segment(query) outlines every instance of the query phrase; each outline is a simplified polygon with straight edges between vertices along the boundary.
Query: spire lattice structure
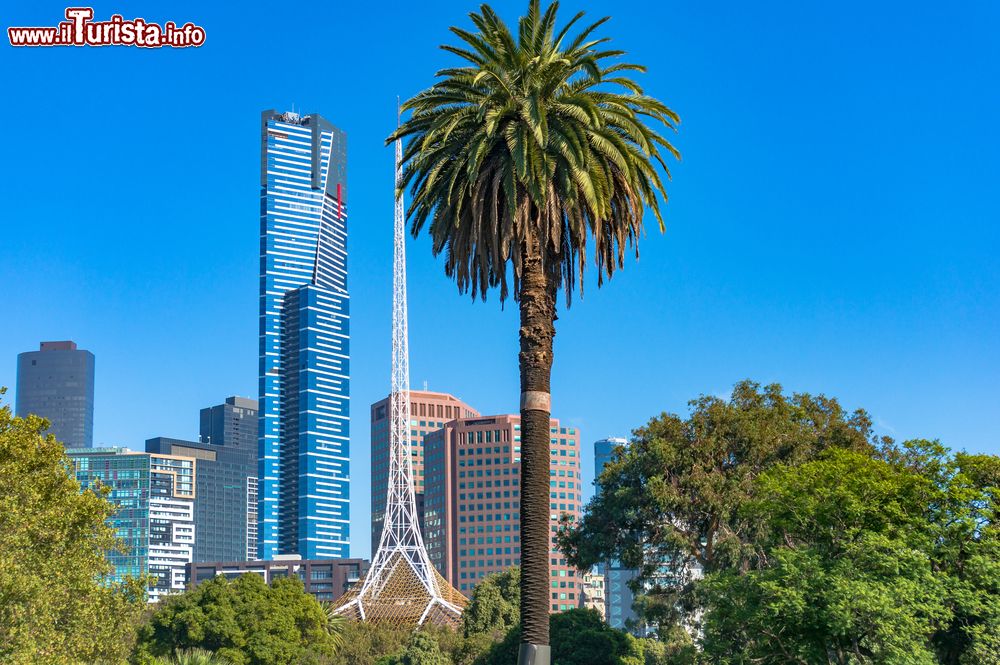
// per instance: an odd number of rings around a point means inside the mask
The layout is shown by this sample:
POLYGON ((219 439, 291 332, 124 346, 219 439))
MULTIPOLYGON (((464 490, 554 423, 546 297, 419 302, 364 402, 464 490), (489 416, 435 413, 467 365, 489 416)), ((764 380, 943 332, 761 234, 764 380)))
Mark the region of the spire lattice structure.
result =
POLYGON ((395 146, 395 173, 397 190, 395 203, 394 234, 391 405, 391 421, 388 489, 384 522, 380 542, 366 576, 340 600, 336 612, 359 620, 416 626, 426 623, 456 625, 468 600, 439 574, 429 560, 418 524, 411 457, 409 372, 407 319, 404 209, 402 192, 398 190, 401 179, 401 141, 397 140, 395 146))

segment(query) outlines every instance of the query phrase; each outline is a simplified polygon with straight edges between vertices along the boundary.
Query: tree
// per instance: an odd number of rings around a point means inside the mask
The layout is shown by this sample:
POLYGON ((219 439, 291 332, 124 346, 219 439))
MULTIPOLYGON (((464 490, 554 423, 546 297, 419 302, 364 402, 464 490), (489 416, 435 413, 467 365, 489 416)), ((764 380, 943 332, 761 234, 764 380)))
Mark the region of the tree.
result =
POLYGON ((197 649, 178 651, 172 658, 166 659, 157 659, 153 665, 232 665, 231 661, 225 659, 215 655, 208 651, 197 649))
POLYGON ((538 0, 530 0, 527 15, 520 19, 516 38, 488 4, 470 15, 477 32, 451 27, 466 47, 442 46, 469 64, 439 72, 440 80, 402 105, 413 114, 388 140, 407 139, 401 188, 410 184, 413 198, 408 212, 415 237, 429 222, 434 254, 446 251, 445 274, 455 278, 460 291, 485 298, 487 290, 498 285, 501 303, 508 297, 508 262, 513 276, 513 295, 519 306, 522 451, 521 508, 522 619, 525 645, 547 646, 549 614, 549 462, 550 384, 558 291, 564 289, 567 307, 578 280, 582 281, 591 236, 599 284, 624 265, 625 248, 637 247, 647 206, 664 228, 658 204, 667 197, 658 167, 669 176, 664 156, 680 156, 666 139, 647 125, 649 120, 673 130, 679 119, 667 106, 645 94, 628 74, 645 68, 624 62, 607 63, 624 51, 600 49, 607 40, 590 38, 605 18, 570 36, 582 12, 557 31, 555 2, 542 11, 538 0))
POLYGON ((926 478, 936 491, 929 505, 928 516, 934 535, 931 556, 934 568, 942 576, 945 589, 942 600, 950 618, 935 625, 931 640, 940 663, 947 665, 968 665, 1000 661, 1000 532, 997 525, 998 498, 1000 494, 1000 458, 988 455, 973 455, 961 452, 951 456, 949 450, 936 441, 914 440, 886 450, 885 457, 898 467, 926 478))
POLYGON ((478 634, 486 634, 497 637, 503 636, 515 625, 519 622, 520 586, 520 568, 515 566, 502 572, 489 575, 477 584, 473 590, 469 604, 465 609, 462 616, 463 632, 466 637, 478 634))
POLYGON ((757 495, 742 509, 760 523, 760 567, 745 571, 734 568, 710 574, 699 586, 707 598, 703 645, 705 656, 712 663, 798 663, 930 665, 937 662, 931 640, 936 623, 949 621, 950 613, 941 601, 946 588, 932 561, 935 531, 926 516, 936 497, 936 489, 925 477, 862 453, 832 448, 819 459, 793 467, 781 465, 767 471, 756 481, 757 495))
POLYGON ((385 665, 449 665, 449 660, 441 650, 435 637, 426 631, 418 630, 413 632, 404 650, 397 656, 383 661, 385 665))
POLYGON ((318 601, 304 590, 302 582, 296 578, 279 578, 268 586, 259 575, 245 574, 231 581, 221 576, 201 583, 195 588, 162 601, 139 633, 139 655, 167 656, 181 649, 199 648, 208 650, 236 665, 295 665, 335 653, 335 640, 327 631, 327 618, 318 601))
POLYGON ((570 562, 583 570, 601 561, 619 559, 625 566, 641 569, 639 581, 655 579, 658 583, 643 605, 651 620, 669 624, 676 620, 679 603, 690 602, 692 570, 710 572, 751 565, 755 524, 740 509, 752 496, 754 478, 775 465, 805 463, 831 447, 873 452, 875 442, 869 417, 861 410, 848 415, 835 399, 807 394, 784 395, 779 384, 763 387, 747 380, 735 386, 729 400, 707 395, 691 401, 689 418, 663 413, 635 431, 631 445, 621 450, 598 479, 599 489, 576 528, 560 532, 560 545, 570 562))
MULTIPOLYGON (((643 665, 645 661, 643 645, 647 641, 637 639, 627 633, 612 628, 603 622, 596 610, 579 608, 562 612, 551 617, 552 661, 555 665, 643 665)), ((508 665, 514 662, 521 637, 520 627, 516 626, 507 633, 506 637, 476 661, 476 665, 508 665)))
POLYGON ((112 581, 113 569, 105 553, 124 547, 106 521, 116 509, 100 489, 81 492, 62 445, 51 435, 44 435, 49 423, 40 417, 14 418, 7 403, 0 405, 0 662, 16 664, 50 663, 55 665, 98 662, 122 663, 131 648, 133 630, 146 603, 142 580, 112 581))

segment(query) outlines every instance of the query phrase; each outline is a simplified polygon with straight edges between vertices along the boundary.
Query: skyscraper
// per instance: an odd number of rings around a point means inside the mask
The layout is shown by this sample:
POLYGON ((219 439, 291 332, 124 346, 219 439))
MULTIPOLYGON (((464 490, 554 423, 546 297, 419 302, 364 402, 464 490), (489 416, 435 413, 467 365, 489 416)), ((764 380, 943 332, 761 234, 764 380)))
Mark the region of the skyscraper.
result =
POLYGON ((114 578, 119 581, 128 576, 150 575, 149 600, 154 603, 164 594, 184 591, 186 576, 185 566, 191 562, 196 535, 194 520, 194 501, 196 497, 196 460, 190 457, 133 452, 123 448, 92 448, 67 450, 76 477, 83 490, 98 482, 109 488, 108 499, 120 509, 108 520, 127 547, 126 552, 108 552, 108 558, 115 568, 114 578))
POLYGON ((93 446, 93 422, 94 400, 95 358, 91 352, 77 349, 77 345, 71 341, 41 342, 39 351, 18 354, 17 376, 16 415, 22 417, 33 414, 47 418, 51 423, 49 431, 68 448, 89 448, 93 446))
POLYGON ((309 558, 346 558, 349 548, 349 305, 346 263, 346 135, 317 114, 302 116, 270 110, 262 113, 259 391, 258 552, 261 559, 271 559, 280 554, 296 554, 309 558))
MULTIPOLYGON (((443 427, 445 423, 453 419, 479 416, 477 411, 454 396, 446 393, 410 390, 411 405, 410 440, 414 489, 420 529, 425 536, 424 525, 424 436, 443 427)), ((391 395, 371 405, 371 522, 372 553, 377 549, 383 525, 389 469, 391 395)))
MULTIPOLYGON (((425 436, 424 443, 426 547, 431 561, 444 577, 463 593, 467 593, 487 575, 520 563, 520 415, 498 415, 453 420, 440 429, 425 436)), ((550 425, 550 512, 552 535, 550 566, 552 581, 550 608, 554 613, 579 606, 582 577, 556 548, 554 535, 563 513, 579 519, 582 499, 582 481, 578 430, 562 426, 554 418, 550 425)))
MULTIPOLYGON (((639 619, 634 609, 634 594, 627 584, 637 577, 638 571, 623 567, 619 561, 613 560, 599 565, 598 569, 605 579, 606 621, 614 628, 625 629, 627 625, 632 625, 639 619)), ((610 437, 594 442, 595 458, 595 478, 599 478, 606 464, 612 460, 616 447, 628 445, 628 439, 610 437)), ((598 485, 597 492, 601 491, 598 485)))

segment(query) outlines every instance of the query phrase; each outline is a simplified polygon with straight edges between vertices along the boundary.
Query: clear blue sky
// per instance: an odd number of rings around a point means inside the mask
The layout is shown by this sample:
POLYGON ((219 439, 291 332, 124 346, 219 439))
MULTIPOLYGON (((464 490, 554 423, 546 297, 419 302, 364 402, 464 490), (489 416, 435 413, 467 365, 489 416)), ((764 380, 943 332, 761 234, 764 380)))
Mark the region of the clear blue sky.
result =
MULTIPOLYGON (((1000 205, 999 200, 1000 6, 997 2, 686 3, 565 0, 562 11, 615 16, 603 31, 650 69, 644 86, 680 113, 683 162, 675 167, 665 235, 650 230, 640 257, 599 291, 590 279, 585 299, 559 315, 553 388, 555 416, 582 430, 590 465, 594 438, 625 434, 662 410, 678 412, 699 393, 725 394, 740 378, 782 382, 788 390, 826 393, 872 413, 880 432, 894 436, 939 438, 952 447, 1000 453, 1000 205)), ((95 7, 98 20, 117 12, 161 23, 193 21, 207 29, 207 44, 199 49, 0 49, 4 118, 2 178, 0 385, 14 386, 16 354, 46 339, 73 339, 97 355, 96 442, 138 448, 151 436, 196 437, 198 410, 231 394, 256 396, 260 111, 270 107, 320 112, 348 133, 352 319, 353 554, 368 555, 368 405, 388 392, 392 189, 392 154, 381 142, 394 125, 395 101, 432 84, 434 71, 454 61, 436 46, 450 40, 448 25, 464 25, 472 3, 419 1, 406 3, 241 3, 239 13, 198 3, 105 3, 95 7)), ((409 242, 412 385, 456 393, 485 412, 509 412, 518 406, 516 309, 460 297, 423 238, 409 242)), ((35 2, 5 8, 2 25, 56 25, 66 4, 35 2)), ((514 19, 527 2, 497 3, 502 15, 514 19)))

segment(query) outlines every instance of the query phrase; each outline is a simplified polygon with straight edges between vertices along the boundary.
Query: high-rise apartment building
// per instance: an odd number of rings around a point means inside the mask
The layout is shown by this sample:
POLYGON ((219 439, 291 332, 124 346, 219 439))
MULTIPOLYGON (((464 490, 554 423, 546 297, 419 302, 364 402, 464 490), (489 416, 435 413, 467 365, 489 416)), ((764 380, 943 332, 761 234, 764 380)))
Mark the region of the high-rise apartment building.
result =
POLYGON ((51 423, 48 431, 68 448, 89 448, 93 446, 93 430, 95 357, 90 351, 80 350, 73 341, 57 341, 53 342, 41 342, 39 351, 26 352, 18 355, 17 372, 16 415, 23 417, 33 414, 47 418, 51 423))
POLYGON ((266 111, 262 115, 260 268, 258 548, 261 559, 271 559, 280 554, 298 554, 307 559, 348 557, 349 546, 349 310, 346 243, 347 234, 346 135, 320 116, 266 111))
MULTIPOLYGON (((429 433, 439 430, 448 422, 455 419, 475 417, 479 415, 478 411, 454 396, 446 393, 411 390, 411 421, 410 425, 413 478, 418 517, 421 530, 425 537, 423 516, 424 512, 424 437, 429 433)), ((388 486, 391 408, 389 396, 371 405, 371 527, 372 553, 376 551, 382 530, 388 486)))
POLYGON ((153 603, 165 594, 183 591, 186 579, 185 566, 192 561, 196 532, 194 521, 194 503, 196 496, 196 460, 190 457, 133 452, 123 448, 68 449, 75 476, 83 490, 98 482, 110 489, 108 499, 119 508, 109 521, 128 548, 126 552, 109 552, 109 559, 115 568, 115 579, 120 580, 130 576, 149 575, 153 579, 147 591, 149 600, 153 603))
POLYGON ((256 457, 253 450, 160 437, 156 437, 145 441, 146 452, 165 455, 189 457, 198 460, 194 514, 197 537, 193 551, 193 562, 243 560, 247 558, 248 481, 256 472, 256 457))
MULTIPOLYGON (((628 626, 635 626, 638 618, 634 608, 634 594, 628 584, 638 576, 638 571, 624 567, 616 559, 600 564, 597 568, 604 578, 605 588, 606 610, 605 616, 609 625, 618 629, 624 629, 628 626)), ((606 464, 613 459, 616 447, 628 445, 628 440, 624 438, 610 437, 594 442, 595 460, 595 478, 599 478, 606 464)), ((601 488, 598 484, 597 491, 601 488)))
MULTIPOLYGON (((432 563, 451 584, 466 594, 486 575, 520 564, 520 417, 516 415, 498 415, 459 419, 445 423, 444 427, 425 436, 424 449, 426 546, 432 563)), ((550 511, 552 538, 550 561, 552 612, 578 607, 582 577, 556 548, 556 534, 560 517, 565 513, 578 520, 581 512, 582 484, 579 431, 562 426, 553 418, 550 429, 550 511)))
MULTIPOLYGON (((252 467, 247 476, 245 486, 246 521, 245 525, 244 554, 233 559, 222 557, 218 559, 196 558, 196 562, 212 560, 258 560, 257 468, 258 452, 258 432, 259 418, 257 400, 233 396, 227 398, 223 404, 205 408, 200 411, 200 442, 215 445, 221 445, 230 450, 249 451, 247 457, 252 467)), ((200 554, 207 557, 207 551, 200 554)), ((200 555, 196 549, 196 556, 200 555)))

